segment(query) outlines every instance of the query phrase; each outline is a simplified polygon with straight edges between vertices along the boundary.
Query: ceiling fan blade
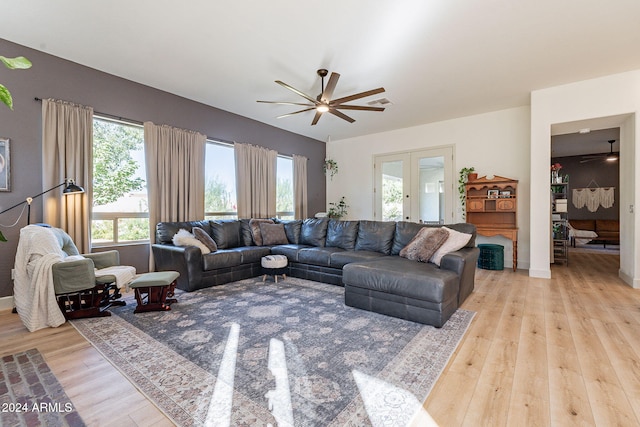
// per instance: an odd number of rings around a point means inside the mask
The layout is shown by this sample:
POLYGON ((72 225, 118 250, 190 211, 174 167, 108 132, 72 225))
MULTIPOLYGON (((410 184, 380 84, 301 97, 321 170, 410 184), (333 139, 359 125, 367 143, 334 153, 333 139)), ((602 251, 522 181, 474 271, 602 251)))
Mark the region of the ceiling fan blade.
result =
POLYGON ((334 108, 330 108, 329 111, 329 113, 333 114, 351 123, 355 122, 355 119, 354 119, 339 111, 334 108))
POLYGON ((306 106, 310 106, 315 107, 315 105, 313 105, 306 103, 283 102, 277 101, 263 101, 259 100, 256 102, 263 103, 275 104, 284 105, 291 105, 306 106))
POLYGON ((288 117, 297 114, 315 109, 315 107, 311 107, 306 109, 305 109, 290 113, 279 116, 277 116, 278 120, 280 118, 288 117))
POLYGON ((316 125, 318 122, 323 113, 319 111, 316 111, 316 113, 312 122, 311 125, 316 125))
POLYGON ((350 105, 337 105, 332 108, 341 109, 351 110, 372 111, 383 111, 386 109, 382 107, 380 107, 360 106, 350 105))
POLYGON ((325 88, 321 96, 321 99, 326 101, 326 102, 330 101, 340 76, 340 74, 333 72, 332 72, 326 87, 325 88))
POLYGON ((314 105, 319 104, 317 100, 304 93, 281 81, 277 80, 275 82, 280 85, 291 91, 308 100, 314 104, 314 105))
POLYGON ((331 106, 336 106, 339 104, 347 102, 366 97, 376 94, 380 93, 385 92, 385 89, 381 87, 381 88, 374 89, 356 94, 341 98, 333 100, 330 103, 331 106))

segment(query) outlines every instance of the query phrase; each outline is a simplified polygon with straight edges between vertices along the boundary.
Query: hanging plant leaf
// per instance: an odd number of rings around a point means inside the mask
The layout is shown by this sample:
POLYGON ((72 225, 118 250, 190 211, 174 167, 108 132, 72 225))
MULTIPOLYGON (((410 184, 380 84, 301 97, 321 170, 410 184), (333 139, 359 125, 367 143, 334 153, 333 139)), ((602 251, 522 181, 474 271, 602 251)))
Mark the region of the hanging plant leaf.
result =
POLYGON ((12 110, 13 110, 13 104, 12 97, 10 93, 6 87, 4 85, 0 84, 0 100, 12 110))
POLYGON ((27 69, 31 67, 32 63, 26 58, 22 56, 17 57, 13 58, 7 58, 3 56, 0 56, 0 60, 7 68, 12 69, 27 69))
POLYGON ((0 232, 0 241, 3 242, 7 242, 7 240, 1 231, 0 232))

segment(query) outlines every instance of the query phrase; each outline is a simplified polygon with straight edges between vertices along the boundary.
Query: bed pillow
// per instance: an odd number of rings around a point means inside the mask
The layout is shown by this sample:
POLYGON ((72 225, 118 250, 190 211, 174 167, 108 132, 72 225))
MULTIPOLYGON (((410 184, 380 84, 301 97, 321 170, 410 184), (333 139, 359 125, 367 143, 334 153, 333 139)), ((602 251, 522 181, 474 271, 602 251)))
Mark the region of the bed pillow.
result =
POLYGON ((195 238, 205 245, 211 252, 217 251, 217 244, 207 232, 203 229, 199 227, 193 227, 192 232, 195 238))
POLYGON ((430 259, 449 237, 449 233, 441 227, 424 227, 418 231, 418 232, 410 242, 400 251, 399 256, 404 257, 410 260, 422 262, 428 262, 430 259))
POLYGON ((457 231, 446 227, 440 227, 447 231, 449 235, 448 239, 444 243, 433 255, 429 261, 439 266, 441 262, 442 257, 448 253, 456 251, 466 246, 472 236, 471 234, 463 233, 457 231))
POLYGON ((272 224, 275 222, 270 219, 260 219, 252 218, 249 222, 254 243, 258 246, 263 246, 263 240, 261 230, 259 225, 263 223, 272 224))
POLYGON ((206 254, 210 253, 210 249, 200 241, 191 233, 185 229, 180 229, 173 237, 172 241, 175 246, 196 246, 201 250, 202 254, 206 254))
POLYGON ((264 222, 260 222, 259 226, 262 238, 263 245, 269 245, 288 244, 289 242, 287 238, 283 224, 276 224, 264 222))

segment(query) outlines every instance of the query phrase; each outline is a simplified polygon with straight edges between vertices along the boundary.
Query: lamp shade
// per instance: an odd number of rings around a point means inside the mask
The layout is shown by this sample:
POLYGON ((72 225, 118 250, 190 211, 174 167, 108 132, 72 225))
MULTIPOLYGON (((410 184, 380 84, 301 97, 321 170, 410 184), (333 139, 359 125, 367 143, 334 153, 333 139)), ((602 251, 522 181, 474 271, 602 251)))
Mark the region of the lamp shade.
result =
POLYGON ((83 188, 75 184, 74 180, 69 179, 66 183, 65 187, 63 190, 63 194, 66 195, 84 193, 85 191, 83 188))

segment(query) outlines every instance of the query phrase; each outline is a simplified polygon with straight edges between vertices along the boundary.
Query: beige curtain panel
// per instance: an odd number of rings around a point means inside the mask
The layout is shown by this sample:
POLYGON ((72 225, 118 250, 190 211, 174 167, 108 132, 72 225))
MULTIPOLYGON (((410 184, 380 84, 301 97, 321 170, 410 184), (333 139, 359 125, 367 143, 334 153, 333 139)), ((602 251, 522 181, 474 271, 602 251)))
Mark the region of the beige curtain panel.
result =
POLYGON ((277 152, 265 148, 248 144, 234 143, 236 170, 236 186, 238 218, 269 218, 276 216, 276 174, 277 152))
POLYGON ((149 222, 151 243, 155 243, 155 230, 157 222, 201 220, 204 216, 204 169, 206 136, 197 132, 175 128, 165 125, 156 125, 151 122, 144 122, 144 136, 147 182, 149 206, 149 222))
POLYGON ((294 195, 293 199, 294 205, 294 213, 295 219, 304 219, 308 217, 307 177, 307 157, 293 154, 293 187, 294 195))
POLYGON ((71 195, 63 197, 61 191, 53 191, 43 195, 43 220, 50 225, 64 229, 71 237, 81 253, 90 253, 90 224, 91 212, 90 205, 92 184, 93 108, 74 104, 69 102, 50 99, 43 99, 42 105, 43 178, 43 191, 62 183, 67 179, 73 179, 79 185, 85 188, 86 194, 71 195))

